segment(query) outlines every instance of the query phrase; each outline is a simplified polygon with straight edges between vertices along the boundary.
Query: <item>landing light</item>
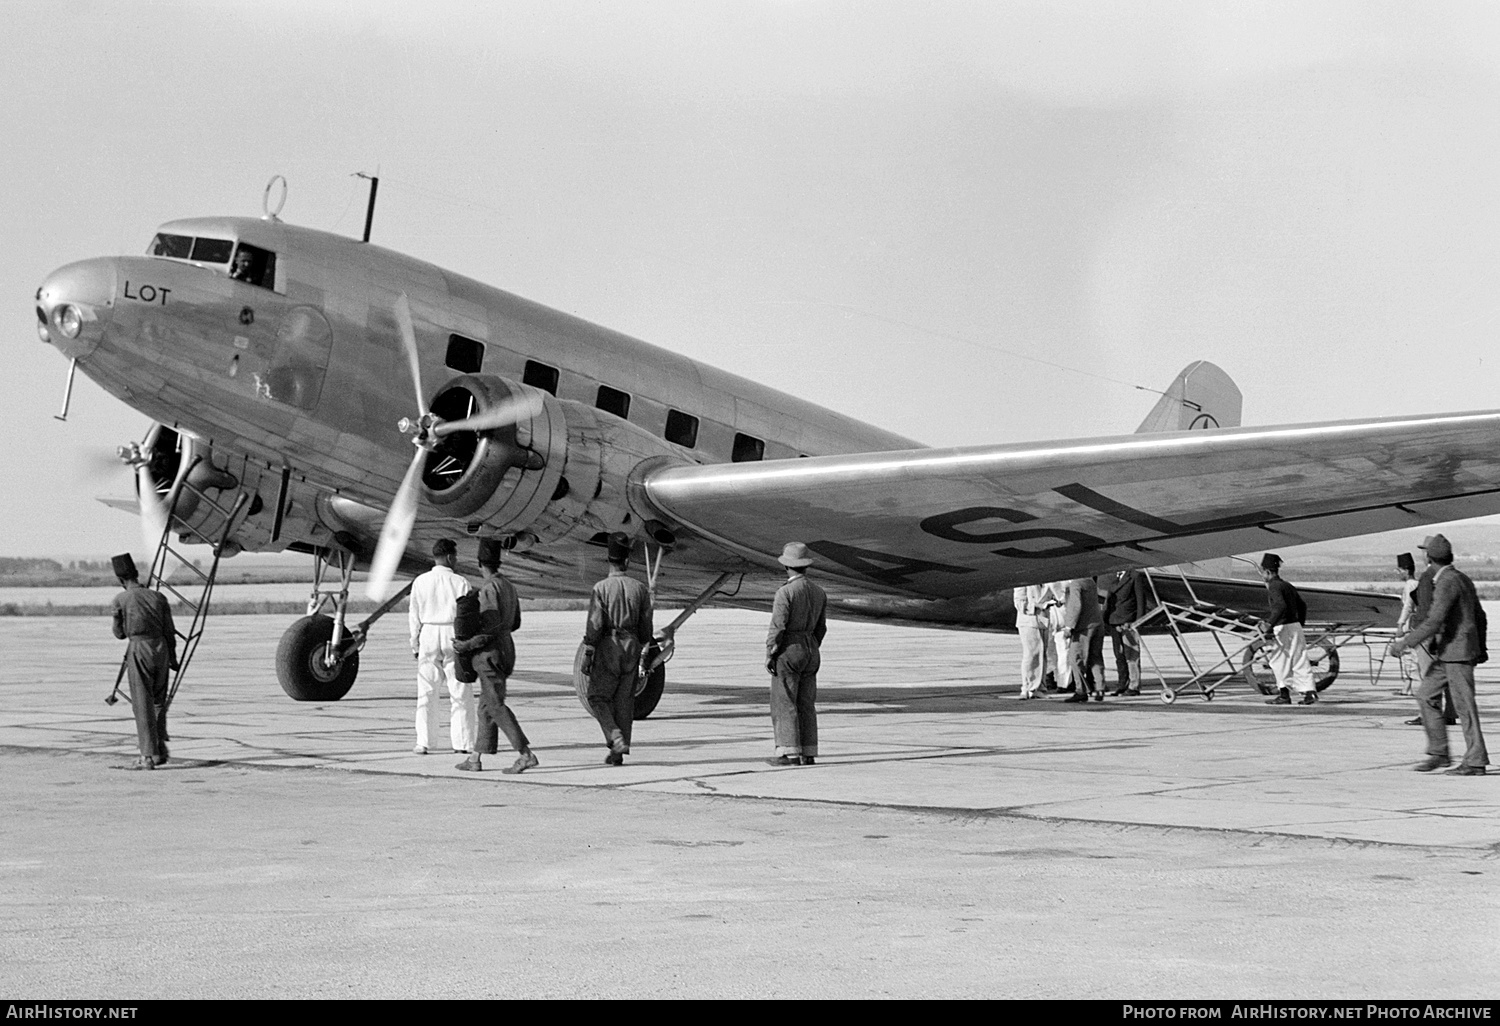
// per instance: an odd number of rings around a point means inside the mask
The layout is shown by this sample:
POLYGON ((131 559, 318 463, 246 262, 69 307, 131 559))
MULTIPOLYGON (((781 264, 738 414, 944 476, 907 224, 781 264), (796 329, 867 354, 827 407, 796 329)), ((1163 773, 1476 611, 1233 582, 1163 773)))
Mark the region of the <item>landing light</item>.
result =
POLYGON ((68 339, 75 339, 80 335, 83 319, 78 307, 66 303, 55 311, 54 318, 59 331, 68 339))

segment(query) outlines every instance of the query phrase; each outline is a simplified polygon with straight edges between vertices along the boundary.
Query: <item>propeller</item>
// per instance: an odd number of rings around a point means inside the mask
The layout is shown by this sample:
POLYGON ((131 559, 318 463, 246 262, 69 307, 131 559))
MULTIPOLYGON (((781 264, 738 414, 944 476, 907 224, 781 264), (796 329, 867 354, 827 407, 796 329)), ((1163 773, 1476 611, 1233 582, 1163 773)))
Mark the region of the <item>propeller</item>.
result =
POLYGON ((136 473, 139 509, 141 521, 142 539, 148 560, 154 558, 167 527, 168 515, 150 469, 150 454, 142 450, 139 443, 133 443, 118 447, 116 453, 121 462, 133 468, 136 473))
POLYGON ((382 527, 366 584, 366 596, 379 602, 385 598, 409 539, 416 518, 423 463, 442 437, 462 431, 481 432, 505 427, 537 414, 542 408, 542 400, 531 394, 507 400, 490 409, 461 420, 444 422, 428 408, 421 379, 419 351, 407 295, 400 293, 393 305, 399 340, 408 365, 416 396, 419 415, 416 419, 404 418, 397 424, 402 434, 411 434, 416 450, 392 502, 382 527))

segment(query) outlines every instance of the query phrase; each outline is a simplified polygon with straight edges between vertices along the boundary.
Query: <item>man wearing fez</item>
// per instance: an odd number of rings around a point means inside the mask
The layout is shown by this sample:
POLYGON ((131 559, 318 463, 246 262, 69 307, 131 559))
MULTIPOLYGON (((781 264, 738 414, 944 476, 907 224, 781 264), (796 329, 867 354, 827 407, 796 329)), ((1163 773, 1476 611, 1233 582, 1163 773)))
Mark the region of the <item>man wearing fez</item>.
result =
POLYGON ((629 754, 637 677, 643 648, 653 639, 652 601, 646 585, 626 574, 632 550, 631 538, 622 532, 609 535, 607 556, 610 567, 607 577, 593 585, 584 640, 585 653, 582 671, 588 679, 587 703, 603 732, 609 751, 604 763, 615 766, 623 765, 623 756, 629 754))
POLYGON ((767 671, 772 675, 770 704, 776 755, 767 762, 772 766, 813 765, 818 752, 816 708, 816 676, 820 666, 820 645, 826 634, 826 593, 805 575, 813 560, 805 543, 789 542, 778 560, 787 570, 787 582, 775 594, 767 641, 767 671))
POLYGON ((1432 661, 1416 690, 1417 705, 1427 737, 1427 758, 1414 768, 1423 773, 1450 765, 1447 729, 1443 717, 1443 689, 1448 689, 1460 720, 1467 748, 1461 763, 1446 772, 1452 775, 1468 776, 1485 775, 1488 757, 1479 721, 1474 684, 1474 665, 1487 660, 1487 621, 1471 580, 1453 566, 1453 551, 1446 537, 1440 534, 1428 537, 1422 545, 1428 563, 1435 567, 1432 602, 1425 618, 1417 627, 1390 643, 1389 654, 1399 658, 1406 649, 1428 641, 1432 661))
POLYGON ((1292 705, 1291 690, 1296 689, 1301 695, 1300 705, 1312 705, 1318 701, 1310 663, 1307 656, 1303 627, 1306 617, 1305 602, 1293 586, 1280 578, 1281 556, 1265 552, 1258 569, 1267 587, 1269 603, 1268 617, 1259 624, 1261 632, 1272 642, 1267 646, 1266 654, 1276 679, 1279 692, 1276 698, 1268 700, 1266 704, 1292 705))
POLYGON ((453 626, 457 610, 457 599, 471 591, 468 581, 456 573, 457 547, 452 539, 442 538, 432 545, 433 568, 415 578, 411 588, 408 613, 410 644, 417 667, 416 743, 413 752, 426 755, 440 730, 440 709, 437 697, 438 686, 445 683, 450 697, 450 738, 453 751, 467 753, 474 748, 475 712, 472 685, 458 681, 453 626))
POLYGON ((140 584, 136 567, 130 553, 112 556, 112 568, 124 590, 113 598, 113 632, 116 637, 127 641, 126 667, 141 756, 129 769, 149 770, 168 761, 166 722, 169 672, 177 668, 176 632, 168 601, 159 593, 140 584))
POLYGON ((469 652, 480 683, 476 750, 456 768, 468 771, 481 771, 481 754, 495 754, 498 750, 498 734, 503 732, 518 757, 503 773, 518 774, 539 764, 521 727, 505 701, 507 680, 515 665, 516 654, 512 634, 522 624, 519 600, 515 587, 499 572, 502 550, 500 539, 484 538, 479 540, 478 561, 484 579, 477 592, 480 621, 478 635, 465 641, 455 641, 455 651, 460 655, 469 652))

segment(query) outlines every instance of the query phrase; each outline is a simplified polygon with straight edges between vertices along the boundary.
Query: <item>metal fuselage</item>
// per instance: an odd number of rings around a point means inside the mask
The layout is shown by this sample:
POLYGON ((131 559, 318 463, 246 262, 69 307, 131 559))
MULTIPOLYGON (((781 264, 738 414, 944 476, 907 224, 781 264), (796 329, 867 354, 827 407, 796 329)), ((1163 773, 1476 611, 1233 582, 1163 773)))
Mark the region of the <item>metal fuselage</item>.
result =
MULTIPOLYGON (((537 456, 505 464, 500 440, 479 455, 496 463, 482 493, 457 501, 429 491, 408 549, 407 570, 420 568, 434 538, 500 534, 527 540, 510 570, 536 594, 580 595, 602 572, 601 533, 620 529, 644 539, 649 511, 631 499, 630 478, 642 466, 914 449, 919 443, 381 247, 272 220, 207 218, 170 222, 160 232, 177 238, 217 240, 275 255, 259 284, 235 279, 231 263, 159 256, 99 258, 68 265, 51 274, 36 296, 43 334, 101 386, 147 416, 194 438, 218 470, 257 494, 259 508, 236 534, 236 545, 253 550, 353 548, 363 560, 413 452, 397 421, 417 412, 393 311, 400 295, 410 302, 429 402, 451 384, 484 379, 494 389, 547 391, 545 413, 518 428, 509 443, 537 456), (83 312, 82 330, 67 338, 57 320, 68 304, 83 312), (683 443, 685 418, 696 426, 690 444, 683 443)), ((734 602, 761 605, 778 583, 774 573, 689 535, 678 539, 662 579, 666 598, 690 595, 723 570, 752 571, 734 602)), ((835 601, 847 615, 992 627, 1007 602, 985 597, 939 611, 926 602, 835 587, 835 601)))

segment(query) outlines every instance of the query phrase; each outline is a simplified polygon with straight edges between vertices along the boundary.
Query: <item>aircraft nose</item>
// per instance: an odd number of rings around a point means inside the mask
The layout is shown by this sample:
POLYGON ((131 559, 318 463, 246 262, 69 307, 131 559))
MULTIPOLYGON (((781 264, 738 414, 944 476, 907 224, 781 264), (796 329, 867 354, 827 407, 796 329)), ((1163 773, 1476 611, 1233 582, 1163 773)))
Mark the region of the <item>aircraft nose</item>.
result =
POLYGON ((77 359, 86 356, 96 348, 112 313, 115 298, 117 277, 115 261, 108 258, 98 258, 68 264, 49 275, 36 293, 36 314, 38 321, 38 333, 42 340, 55 346, 67 357, 77 359))

